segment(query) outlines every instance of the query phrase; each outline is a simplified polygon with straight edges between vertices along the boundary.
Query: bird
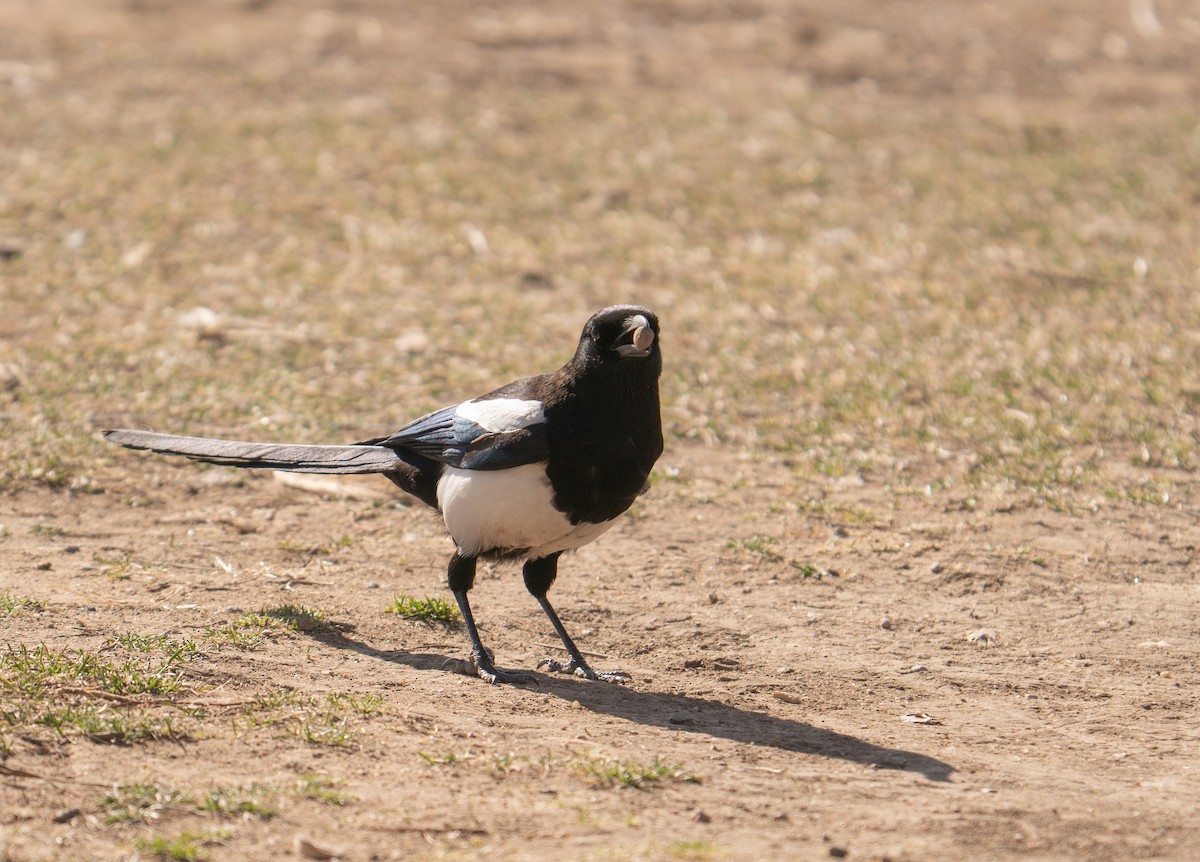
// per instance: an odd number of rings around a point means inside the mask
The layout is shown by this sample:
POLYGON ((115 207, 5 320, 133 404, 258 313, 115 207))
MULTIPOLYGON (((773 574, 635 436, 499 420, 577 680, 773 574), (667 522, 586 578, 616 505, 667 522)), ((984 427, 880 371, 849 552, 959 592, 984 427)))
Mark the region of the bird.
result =
POLYGON ((116 445, 228 466, 326 474, 381 474, 405 492, 438 511, 455 546, 447 568, 447 584, 459 608, 470 642, 470 656, 459 668, 490 683, 537 683, 535 675, 497 667, 492 650, 484 648, 468 597, 480 560, 521 563, 525 587, 540 605, 566 649, 567 661, 545 658, 536 667, 587 679, 619 683, 630 681, 627 673, 594 671, 568 633, 547 595, 557 576, 560 557, 597 539, 649 488, 651 470, 663 451, 659 382, 662 370, 659 320, 653 311, 640 305, 620 304, 600 309, 586 321, 573 356, 558 370, 519 379, 485 394, 421 416, 390 435, 346 445, 277 444, 182 436, 135 429, 106 430, 102 438, 116 445))

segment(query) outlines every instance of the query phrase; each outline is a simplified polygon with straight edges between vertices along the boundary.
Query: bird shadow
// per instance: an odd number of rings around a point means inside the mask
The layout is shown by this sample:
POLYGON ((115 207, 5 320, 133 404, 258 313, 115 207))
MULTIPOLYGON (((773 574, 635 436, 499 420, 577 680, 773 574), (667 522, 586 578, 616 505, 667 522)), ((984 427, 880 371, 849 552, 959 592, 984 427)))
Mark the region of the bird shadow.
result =
MULTIPOLYGON (((917 773, 932 781, 948 782, 956 768, 939 759, 921 753, 876 745, 854 736, 833 731, 802 722, 733 706, 723 702, 700 697, 634 688, 536 672, 537 690, 580 705, 591 711, 674 732, 702 734, 713 738, 847 761, 873 767, 917 773)), ((327 639, 330 645, 347 647, 365 656, 408 666, 421 671, 453 672, 445 669, 460 662, 444 655, 381 650, 343 634, 327 639)))

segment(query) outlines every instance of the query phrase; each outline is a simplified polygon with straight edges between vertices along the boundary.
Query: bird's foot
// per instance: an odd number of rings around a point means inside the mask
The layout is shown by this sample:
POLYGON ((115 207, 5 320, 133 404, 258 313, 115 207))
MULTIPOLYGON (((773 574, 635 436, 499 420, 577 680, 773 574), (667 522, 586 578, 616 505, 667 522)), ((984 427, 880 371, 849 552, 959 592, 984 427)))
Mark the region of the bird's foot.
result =
POLYGON ((529 673, 518 671, 508 671, 496 668, 493 651, 485 648, 483 653, 473 651, 468 659, 447 659, 442 668, 469 676, 476 676, 490 684, 538 684, 537 678, 529 673))
POLYGON ((630 681, 631 677, 623 672, 599 672, 594 670, 581 658, 571 657, 565 663, 553 658, 545 658, 537 665, 539 669, 544 667, 550 672, 574 675, 588 680, 624 684, 630 681))

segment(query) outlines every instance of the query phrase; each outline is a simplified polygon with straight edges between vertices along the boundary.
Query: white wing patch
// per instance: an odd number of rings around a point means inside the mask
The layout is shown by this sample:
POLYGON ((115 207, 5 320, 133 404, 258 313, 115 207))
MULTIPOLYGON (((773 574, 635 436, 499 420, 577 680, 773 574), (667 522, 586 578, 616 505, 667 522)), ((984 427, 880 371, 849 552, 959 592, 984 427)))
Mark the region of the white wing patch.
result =
POLYGON ((526 400, 501 398, 482 401, 470 401, 460 404, 455 412, 456 416, 471 422, 492 433, 500 433, 516 431, 545 421, 542 402, 535 400, 526 400))
MULTIPOLYGON (((540 463, 494 471, 475 471, 446 467, 438 484, 438 501, 447 529, 463 554, 472 555, 493 551, 523 551, 526 558, 537 559, 557 552, 576 549, 594 540, 611 527, 613 522, 572 525, 567 517, 552 506, 553 491, 545 474, 545 465, 540 463)), ((518 402, 532 405, 539 402, 518 402)))

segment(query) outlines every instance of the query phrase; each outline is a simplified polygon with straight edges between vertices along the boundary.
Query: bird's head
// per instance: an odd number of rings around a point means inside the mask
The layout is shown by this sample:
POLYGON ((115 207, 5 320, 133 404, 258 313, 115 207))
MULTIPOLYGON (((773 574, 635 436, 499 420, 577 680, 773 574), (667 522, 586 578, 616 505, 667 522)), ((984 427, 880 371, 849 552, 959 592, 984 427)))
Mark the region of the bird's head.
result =
POLYGON ((599 365, 632 370, 636 367, 656 374, 661 368, 661 356, 659 348, 659 324, 657 316, 650 309, 634 305, 616 305, 600 310, 591 317, 583 329, 576 355, 576 362, 591 366, 599 365))

